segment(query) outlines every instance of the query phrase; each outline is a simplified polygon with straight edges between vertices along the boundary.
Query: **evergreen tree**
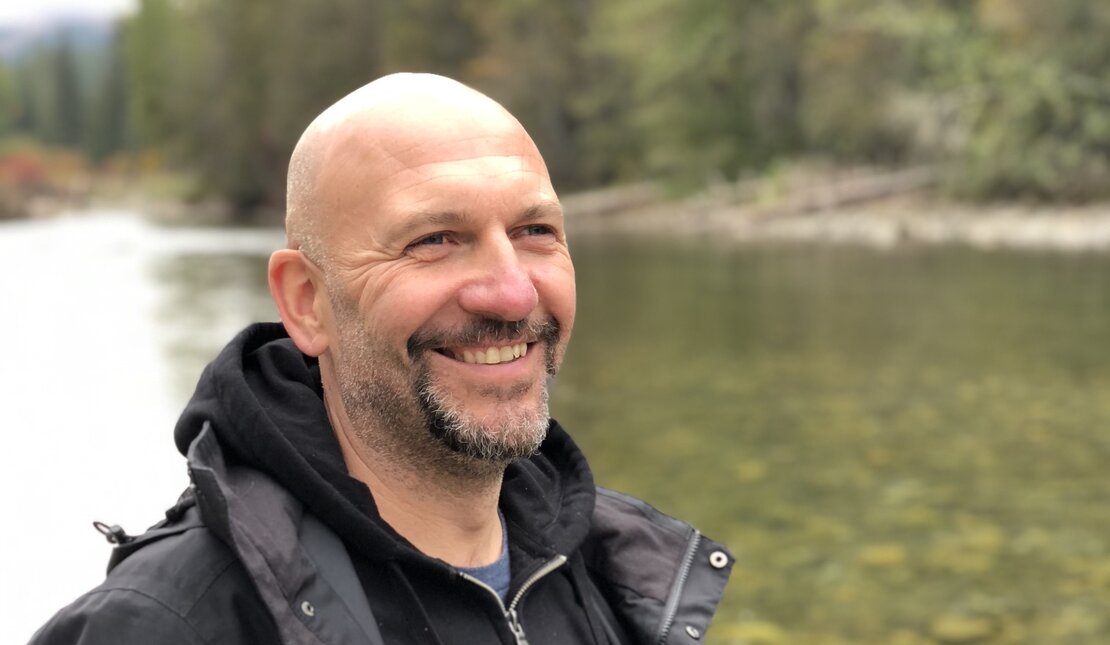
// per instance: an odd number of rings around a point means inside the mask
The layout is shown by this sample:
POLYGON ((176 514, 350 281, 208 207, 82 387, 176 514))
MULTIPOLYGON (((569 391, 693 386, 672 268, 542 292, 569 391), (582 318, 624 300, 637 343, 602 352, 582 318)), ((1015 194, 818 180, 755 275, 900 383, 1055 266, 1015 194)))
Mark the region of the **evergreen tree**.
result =
POLYGON ((82 97, 78 81, 73 49, 68 38, 64 37, 52 57, 51 74, 54 85, 51 101, 54 120, 50 140, 61 145, 72 148, 79 148, 82 142, 83 112, 82 97))
POLYGON ((89 125, 85 134, 85 147, 92 159, 101 160, 129 146, 129 115, 127 73, 124 56, 122 31, 117 29, 113 36, 106 60, 107 64, 101 81, 94 92, 88 121, 89 125))
POLYGON ((20 105, 18 92, 19 82, 17 74, 9 65, 0 63, 0 138, 7 136, 15 132, 20 114, 20 105))

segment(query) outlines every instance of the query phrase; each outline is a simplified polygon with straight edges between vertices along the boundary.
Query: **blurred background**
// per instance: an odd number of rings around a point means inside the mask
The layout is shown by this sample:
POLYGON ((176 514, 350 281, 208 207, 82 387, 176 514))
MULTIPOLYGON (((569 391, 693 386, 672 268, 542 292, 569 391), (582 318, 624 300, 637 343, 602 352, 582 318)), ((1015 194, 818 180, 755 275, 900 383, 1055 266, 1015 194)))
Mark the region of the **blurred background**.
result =
POLYGON ((569 357, 553 393, 553 412, 586 449, 600 483, 641 496, 731 546, 738 565, 707 642, 723 644, 1093 644, 1110 642, 1110 433, 1110 174, 1110 5, 1082 0, 750 0, 328 0, 46 0, 0 8, 0 272, 4 448, 0 452, 0 641, 22 642, 57 609, 101 580, 109 549, 90 522, 120 523, 133 534, 156 521, 188 481, 171 429, 202 368, 241 326, 276 317, 264 281, 267 255, 282 244, 284 176, 289 152, 311 117, 348 92, 382 74, 406 70, 446 73, 492 95, 521 119, 543 152, 565 205, 579 282, 579 316, 569 357))

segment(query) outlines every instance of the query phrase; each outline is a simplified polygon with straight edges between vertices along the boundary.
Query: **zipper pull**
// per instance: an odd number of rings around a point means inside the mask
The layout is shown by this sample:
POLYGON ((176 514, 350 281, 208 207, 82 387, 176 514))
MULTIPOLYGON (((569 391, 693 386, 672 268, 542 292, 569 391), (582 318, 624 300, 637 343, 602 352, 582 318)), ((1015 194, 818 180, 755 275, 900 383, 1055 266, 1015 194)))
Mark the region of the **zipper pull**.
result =
POLYGON ((516 641, 517 645, 529 645, 525 632, 517 617, 515 609, 509 609, 507 612, 507 616, 509 620, 509 625, 516 641))

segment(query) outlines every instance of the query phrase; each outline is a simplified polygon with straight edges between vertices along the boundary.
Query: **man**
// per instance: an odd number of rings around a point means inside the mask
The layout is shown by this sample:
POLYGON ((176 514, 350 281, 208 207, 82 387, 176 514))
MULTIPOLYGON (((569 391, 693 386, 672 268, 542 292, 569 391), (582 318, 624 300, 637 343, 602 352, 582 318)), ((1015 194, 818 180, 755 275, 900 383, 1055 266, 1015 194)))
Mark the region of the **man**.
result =
POLYGON ((561 210, 542 158, 521 125, 490 98, 442 76, 402 74, 379 79, 343 99, 320 115, 303 134, 290 161, 286 248, 272 254, 269 283, 284 325, 253 325, 239 335, 208 368, 175 430, 177 445, 188 457, 192 486, 162 522, 140 537, 105 528, 115 547, 107 581, 56 615, 35 637, 35 643, 689 643, 703 637, 728 576, 733 558, 691 528, 632 498, 595 488, 587 463, 567 434, 547 414, 547 379, 558 371, 575 319, 575 284, 561 210))

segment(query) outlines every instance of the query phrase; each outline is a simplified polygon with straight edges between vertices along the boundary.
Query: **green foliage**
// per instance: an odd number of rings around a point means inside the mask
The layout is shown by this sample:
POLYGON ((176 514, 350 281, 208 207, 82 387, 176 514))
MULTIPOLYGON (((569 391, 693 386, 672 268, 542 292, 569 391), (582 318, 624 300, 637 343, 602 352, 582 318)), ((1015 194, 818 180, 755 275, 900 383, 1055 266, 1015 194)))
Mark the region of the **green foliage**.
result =
POLYGON ((1051 12, 1041 3, 1015 0, 1008 3, 986 1, 982 17, 986 28, 980 37, 987 55, 972 68, 971 91, 959 115, 961 128, 966 132, 967 144, 960 151, 963 171, 955 186, 968 195, 990 197, 1023 196, 1077 200, 1110 196, 1110 164, 1106 155, 1110 152, 1110 47, 1102 36, 1110 26, 1110 9, 1079 1, 1055 2, 1051 12))
POLYGON ((83 146, 92 159, 100 161, 108 157, 113 153, 129 146, 132 138, 129 123, 128 88, 122 38, 118 32, 113 38, 105 60, 106 68, 100 84, 92 89, 89 96, 86 123, 83 134, 83 146))
POLYGON ((0 65, 0 137, 31 137, 44 144, 82 151, 88 156, 98 160, 122 149, 127 143, 127 88, 122 81, 125 69, 117 38, 113 38, 108 46, 85 42, 66 31, 60 31, 54 40, 48 40, 0 65))
POLYGON ((295 141, 312 116, 354 87, 381 73, 381 7, 375 3, 352 0, 324 3, 301 0, 256 0, 175 2, 171 0, 143 0, 127 28, 127 59, 136 124, 147 144, 163 146, 172 162, 193 169, 200 177, 203 191, 225 198, 240 211, 283 202, 286 161, 295 141))
MULTIPOLYGON (((466 62, 479 53, 479 35, 475 24, 468 10, 467 0, 379 0, 380 34, 383 46, 381 50, 388 71, 427 71, 457 77, 466 62)), ((499 9, 495 4, 489 11, 495 12, 499 9)))
POLYGON ((180 30, 185 25, 175 25, 175 16, 171 11, 169 0, 141 0, 137 14, 126 22, 124 29, 125 62, 130 89, 129 104, 134 126, 141 137, 149 141, 168 141, 173 139, 175 122, 174 105, 181 97, 180 68, 172 65, 175 58, 188 54, 180 49, 180 30))
POLYGON ((16 75, 10 66, 0 63, 0 137, 10 134, 15 129, 19 110, 19 97, 16 75))
POLYGON ((53 96, 53 121, 51 129, 57 144, 74 147, 80 143, 83 124, 82 99, 78 83, 73 50, 67 39, 63 39, 61 44, 52 54, 50 64, 50 74, 54 81, 53 96))
MULTIPOLYGON (((645 142, 643 171, 697 182, 716 174, 735 175, 741 168, 769 158, 760 131, 759 104, 777 102, 768 96, 789 89, 793 54, 790 47, 772 46, 778 75, 768 73, 770 84, 759 86, 765 69, 752 53, 762 45, 749 38, 755 30, 742 28, 749 21, 762 19, 763 3, 732 3, 713 0, 646 0, 640 3, 609 3, 601 19, 614 53, 631 73, 632 101, 627 114, 627 125, 645 142)), ((785 143, 794 127, 791 103, 786 110, 767 109, 762 116, 781 127, 766 129, 766 134, 785 143)), ((761 34, 769 45, 776 35, 761 34)))
POLYGON ((394 71, 430 71, 450 75, 491 94, 517 115, 538 142, 559 188, 580 188, 656 176, 688 189, 771 169, 794 156, 816 157, 835 163, 934 164, 945 169, 951 191, 972 198, 1094 199, 1110 194, 1110 39, 1110 7, 1084 0, 936 0, 876 2, 869 0, 567 0, 559 3, 528 0, 141 0, 114 43, 94 56, 64 41, 41 48, 0 72, 0 130, 33 135, 43 141, 81 147, 96 160, 120 150, 156 147, 164 160, 198 174, 202 189, 245 209, 282 203, 286 157, 309 120, 329 103, 375 77, 394 71))

